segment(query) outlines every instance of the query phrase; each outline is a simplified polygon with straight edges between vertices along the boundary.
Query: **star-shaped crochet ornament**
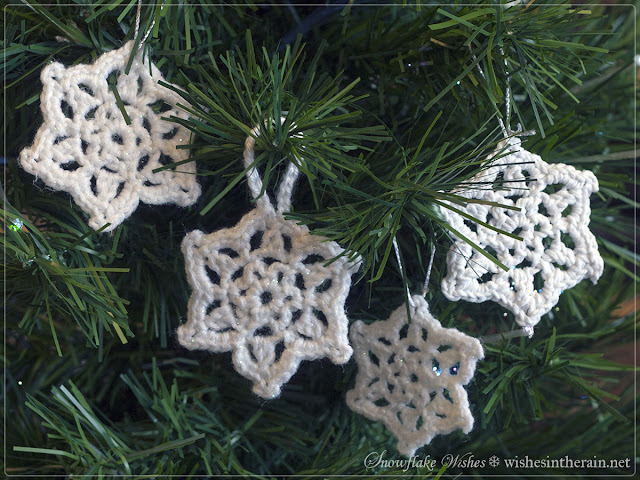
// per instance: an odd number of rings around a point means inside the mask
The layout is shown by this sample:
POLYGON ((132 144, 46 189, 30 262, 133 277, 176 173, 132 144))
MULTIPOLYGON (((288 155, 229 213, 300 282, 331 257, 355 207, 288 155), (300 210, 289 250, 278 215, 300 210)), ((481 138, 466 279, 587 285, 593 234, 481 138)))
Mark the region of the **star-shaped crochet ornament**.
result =
POLYGON ((518 138, 511 138, 498 149, 508 155, 493 160, 491 166, 470 181, 478 182, 479 188, 456 193, 461 196, 518 208, 518 210, 484 204, 469 203, 465 206, 451 205, 463 212, 498 229, 520 236, 523 240, 514 239, 476 223, 447 208, 441 208, 442 214, 453 228, 502 262, 510 270, 504 271, 457 236, 447 256, 448 273, 442 282, 442 291, 449 300, 465 300, 473 302, 494 301, 514 312, 516 322, 532 335, 535 324, 558 302, 560 294, 588 277, 595 284, 603 271, 603 261, 599 254, 595 238, 588 228, 590 217, 590 194, 598 191, 598 181, 590 171, 579 171, 565 164, 547 164, 538 156, 523 149, 518 138))
POLYGON ((406 304, 395 310, 387 321, 380 321, 367 325, 359 320, 352 325, 350 335, 355 351, 354 355, 358 365, 355 388, 346 394, 348 407, 374 421, 382 421, 388 430, 398 439, 397 448, 401 454, 411 458, 419 447, 427 444, 438 434, 446 435, 460 428, 465 434, 471 431, 474 421, 470 411, 467 393, 463 387, 472 379, 477 361, 483 358, 484 353, 479 341, 453 328, 445 328, 430 314, 428 304, 422 296, 414 295, 410 306, 411 322, 408 321, 406 304))
MULTIPOLYGON (((193 290, 188 307, 188 322, 178 328, 178 341, 188 349, 205 349, 216 352, 233 351, 232 358, 236 371, 253 381, 253 393, 265 398, 277 397, 283 384, 293 376, 301 361, 327 357, 337 364, 347 363, 353 352, 348 342, 348 321, 343 307, 351 285, 351 276, 360 268, 360 260, 350 262, 344 255, 327 266, 327 261, 344 253, 339 245, 322 237, 310 235, 308 228, 285 219, 282 212, 290 206, 289 199, 298 170, 292 163, 281 185, 277 211, 266 195, 259 197, 262 187, 255 168, 249 171, 249 184, 259 206, 245 215, 235 227, 208 234, 198 231, 189 232, 182 244, 188 280, 193 290)), ((245 155, 245 165, 253 164, 253 139, 249 137, 250 155, 245 155)))
POLYGON ((176 168, 180 171, 168 170, 153 173, 154 169, 188 159, 189 151, 177 147, 188 143, 190 133, 185 127, 160 118, 172 116, 184 118, 186 114, 175 107, 181 99, 176 93, 157 84, 163 77, 154 64, 144 64, 141 51, 136 54, 128 75, 125 71, 134 43, 130 41, 119 49, 103 54, 92 65, 78 65, 67 68, 58 62, 44 68, 41 75, 43 86, 41 105, 44 121, 37 133, 32 146, 22 150, 19 160, 23 169, 42 179, 47 186, 70 193, 76 204, 90 216, 89 224, 94 230, 110 224, 104 231, 113 230, 136 209, 140 200, 149 204, 175 203, 181 206, 194 204, 201 192, 195 177, 195 165, 189 162, 176 168), (127 115, 126 120, 118 105, 119 99, 127 115))

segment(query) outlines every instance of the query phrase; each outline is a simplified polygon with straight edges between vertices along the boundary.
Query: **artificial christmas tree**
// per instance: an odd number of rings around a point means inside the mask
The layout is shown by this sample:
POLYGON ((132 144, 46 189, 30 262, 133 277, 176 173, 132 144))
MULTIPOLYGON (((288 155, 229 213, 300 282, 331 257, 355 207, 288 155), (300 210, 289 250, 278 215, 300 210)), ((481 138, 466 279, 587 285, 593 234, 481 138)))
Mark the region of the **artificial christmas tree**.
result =
MULTIPOLYGON (((30 1, 5 7, 4 63, 5 87, 3 222, 5 313, 5 470, 9 475, 156 477, 237 474, 249 476, 304 475, 423 475, 439 472, 489 478, 495 475, 605 476, 633 473, 635 464, 633 355, 614 362, 609 353, 633 350, 636 313, 618 309, 633 298, 635 275, 634 83, 638 66, 632 62, 636 12, 630 6, 504 2, 476 5, 321 3, 316 5, 274 2, 259 4, 158 3, 138 6, 136 2, 48 4, 30 1), (300 171, 290 208, 280 210, 278 220, 310 233, 309 245, 334 245, 335 258, 313 258, 327 271, 361 263, 342 308, 354 333, 396 315, 412 325, 411 297, 431 271, 425 303, 444 328, 454 329, 482 344, 484 353, 465 389, 468 400, 464 428, 442 431, 408 458, 396 451, 397 439, 381 424, 350 410, 345 399, 357 383, 357 361, 335 366, 329 359, 302 362, 274 400, 253 395, 251 382, 234 372, 231 354, 185 349, 178 340, 188 322, 190 297, 201 293, 188 279, 181 244, 191 231, 220 232, 235 226, 262 203, 278 204, 273 187, 290 178, 289 161, 300 171), (110 232, 94 230, 91 210, 20 162, 20 152, 32 145, 43 122, 40 75, 54 62, 66 71, 90 65, 126 46, 133 41, 127 65, 139 54, 157 91, 167 92, 172 108, 155 112, 168 127, 142 146, 155 153, 153 139, 178 129, 190 133, 170 161, 143 165, 144 178, 186 179, 202 193, 192 202, 142 202, 136 208, 107 205, 121 213, 110 232), (521 336, 523 320, 496 302, 474 303, 445 297, 448 253, 457 243, 469 261, 480 255, 484 267, 498 271, 506 267, 493 253, 523 237, 473 214, 484 206, 497 212, 525 206, 473 195, 482 189, 500 193, 495 198, 530 195, 535 177, 514 185, 503 175, 483 183, 491 158, 508 162, 509 153, 498 147, 505 136, 551 166, 565 164, 599 183, 577 194, 590 199, 589 229, 605 268, 596 285, 585 279, 556 298, 535 320, 535 337, 521 336), (490 225, 502 230, 486 250, 454 226, 461 211, 472 232, 490 225), (245 140, 261 124, 249 164, 243 158, 245 140), (258 192, 244 181, 254 168, 263 178, 258 192), (519 123, 529 136, 508 128, 519 123)), ((135 99, 124 96, 127 66, 101 99, 113 114, 131 111, 135 99)), ((285 262, 285 251, 277 263, 294 280, 303 261, 285 262)), ((603 265, 590 263, 596 255, 576 254, 595 280, 603 265)), ((314 316, 321 337, 334 319, 314 316)), ((536 209, 535 220, 546 225, 555 214, 536 209)), ((67 151, 80 165, 82 142, 67 151)), ((297 284, 305 298, 323 294, 297 284)), ((273 320, 281 311, 264 304, 273 320)), ((127 153, 139 160, 134 140, 127 153)))

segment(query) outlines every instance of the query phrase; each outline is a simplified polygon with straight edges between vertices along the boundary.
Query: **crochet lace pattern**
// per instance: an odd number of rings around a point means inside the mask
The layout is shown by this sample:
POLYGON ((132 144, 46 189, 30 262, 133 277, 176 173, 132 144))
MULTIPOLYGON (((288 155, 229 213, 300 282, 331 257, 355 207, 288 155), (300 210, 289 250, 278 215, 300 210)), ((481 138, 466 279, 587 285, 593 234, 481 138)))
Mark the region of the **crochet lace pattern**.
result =
MULTIPOLYGON (((188 349, 205 349, 216 352, 233 351, 232 359, 236 370, 254 383, 253 393, 265 398, 277 397, 283 384, 293 376, 301 361, 327 357, 337 364, 347 363, 353 352, 348 342, 348 321, 343 307, 351 285, 351 276, 360 267, 361 259, 351 262, 343 255, 328 266, 325 262, 343 253, 339 245, 322 237, 310 235, 308 228, 284 218, 283 213, 289 210, 292 189, 298 174, 298 168, 291 162, 279 189, 275 209, 266 194, 261 196, 262 181, 255 167, 248 170, 248 185, 257 205, 255 209, 244 216, 235 227, 218 231, 207 235, 200 231, 189 232, 182 244, 188 280, 193 289, 188 308, 188 322, 178 328, 178 341, 188 349)), ((254 162, 255 136, 260 133, 257 126, 245 142, 244 164, 248 169, 254 162)))
POLYGON ((400 453, 408 457, 413 456, 417 448, 427 444, 438 434, 448 434, 459 428, 465 433, 472 431, 474 420, 469 408, 467 393, 463 387, 472 379, 477 361, 485 356, 479 341, 453 328, 445 328, 430 314, 428 304, 422 296, 414 295, 410 304, 411 324, 408 320, 406 304, 395 310, 387 321, 380 321, 367 325, 360 321, 355 322, 351 328, 350 337, 354 346, 358 369, 354 389, 347 392, 346 398, 349 408, 375 421, 382 421, 398 440, 397 448, 400 453))
POLYGON ((492 226, 522 237, 522 241, 504 235, 469 220, 457 213, 446 208, 441 208, 442 213, 452 227, 509 267, 509 271, 503 270, 456 236, 447 258, 448 273, 442 282, 442 291, 449 300, 465 300, 473 302, 492 300, 512 311, 518 324, 532 334, 533 328, 548 311, 558 302, 560 294, 588 277, 595 284, 603 271, 603 261, 599 254, 596 239, 588 228, 590 213, 589 196, 598 190, 597 178, 590 171, 579 171, 565 164, 547 164, 539 156, 522 149, 520 139, 513 138, 501 144, 499 151, 506 147, 507 156, 492 161, 491 166, 470 181, 484 182, 485 188, 456 192, 460 196, 520 208, 516 211, 501 207, 474 203, 454 207, 492 226))
POLYGON ((164 78, 154 64, 143 64, 141 50, 136 54, 128 76, 124 72, 134 44, 131 40, 119 49, 103 54, 92 65, 78 65, 66 68, 61 63, 53 63, 44 68, 41 75, 43 86, 41 105, 44 121, 37 133, 32 146, 22 150, 19 160, 23 169, 42 179, 47 186, 70 193, 77 205, 90 216, 88 224, 95 230, 110 222, 105 231, 112 231, 136 209, 140 200, 149 204, 175 203, 183 207, 193 204, 200 195, 200 187, 196 180, 194 162, 179 166, 181 172, 166 170, 154 173, 153 169, 188 159, 189 150, 176 148, 188 142, 190 134, 184 126, 162 120, 161 116, 186 117, 175 106, 180 99, 176 93, 156 83, 164 78), (130 122, 129 125, 118 107, 115 90, 119 95, 130 122))

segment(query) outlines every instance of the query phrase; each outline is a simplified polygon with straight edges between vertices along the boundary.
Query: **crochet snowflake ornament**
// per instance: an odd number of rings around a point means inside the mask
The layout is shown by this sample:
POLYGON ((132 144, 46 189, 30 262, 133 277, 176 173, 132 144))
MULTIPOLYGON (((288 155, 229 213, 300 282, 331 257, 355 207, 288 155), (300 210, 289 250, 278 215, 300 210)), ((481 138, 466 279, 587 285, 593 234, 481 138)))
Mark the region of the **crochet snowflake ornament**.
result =
POLYGON ((181 99, 176 93, 157 84, 163 77, 154 64, 144 65, 141 50, 136 54, 128 75, 124 73, 134 44, 131 40, 119 49, 103 54, 91 65, 78 65, 66 68, 61 63, 53 63, 44 68, 41 75, 43 86, 41 105, 44 121, 37 133, 33 145, 22 150, 19 160, 23 169, 40 178, 51 188, 69 192, 77 205, 90 215, 89 224, 95 230, 110 222, 105 231, 113 230, 136 209, 140 200, 149 204, 175 203, 183 207, 193 204, 200 194, 200 187, 195 178, 195 164, 187 163, 178 167, 180 171, 166 170, 153 174, 154 169, 187 159, 190 151, 176 148, 188 142, 189 132, 183 126, 163 120, 161 116, 185 117, 185 113, 174 107, 181 99), (131 124, 128 124, 118 107, 115 91, 119 94, 131 124))
POLYGON ((406 304, 395 310, 387 321, 380 321, 367 325, 360 321, 355 322, 351 328, 350 337, 354 346, 358 370, 354 389, 347 392, 346 398, 349 408, 375 421, 382 421, 398 440, 397 448, 400 453, 408 457, 413 456, 417 448, 427 444, 438 434, 448 434, 459 428, 465 433, 471 432, 474 421, 469 408, 467 393, 463 387, 472 379, 477 361, 485 356, 479 341, 453 328, 445 328, 430 314, 428 304, 422 296, 414 295, 410 304, 411 324, 408 320, 406 304))
POLYGON ((475 223, 446 208, 441 209, 446 221, 455 229, 509 267, 509 271, 505 271, 457 237, 447 256, 448 273, 442 282, 442 291, 449 300, 465 300, 473 302, 494 301, 514 312, 516 321, 532 336, 535 324, 558 302, 560 294, 588 277, 595 284, 603 271, 603 261, 599 254, 595 238, 588 228, 590 213, 589 196, 598 190, 598 182, 593 173, 562 164, 547 164, 539 156, 522 149, 520 139, 512 138, 502 145, 507 155, 499 159, 470 182, 484 182, 485 188, 456 192, 461 196, 519 208, 519 211, 484 204, 470 203, 465 207, 452 206, 492 226, 522 237, 522 241, 507 236, 475 223))
MULTIPOLYGON (((188 322, 178 328, 178 341, 188 349, 205 349, 216 352, 233 351, 232 359, 236 370, 254 383, 253 392, 266 399, 279 396, 281 386, 293 376, 301 361, 327 357, 337 364, 347 363, 352 353, 347 337, 348 321, 344 311, 344 304, 350 288, 352 274, 358 270, 361 260, 350 262, 343 256, 327 266, 324 262, 344 252, 337 243, 309 234, 308 228, 284 218, 283 212, 290 208, 291 192, 299 170, 291 163, 280 186, 275 209, 266 194, 261 196, 262 182, 255 167, 248 171, 248 184, 258 207, 244 216, 234 228, 220 230, 207 235, 200 231, 193 231, 187 235, 182 244, 188 280, 193 289, 188 308, 188 322)), ((247 168, 254 163, 254 137, 260 132, 256 127, 246 141, 244 160, 247 168)))

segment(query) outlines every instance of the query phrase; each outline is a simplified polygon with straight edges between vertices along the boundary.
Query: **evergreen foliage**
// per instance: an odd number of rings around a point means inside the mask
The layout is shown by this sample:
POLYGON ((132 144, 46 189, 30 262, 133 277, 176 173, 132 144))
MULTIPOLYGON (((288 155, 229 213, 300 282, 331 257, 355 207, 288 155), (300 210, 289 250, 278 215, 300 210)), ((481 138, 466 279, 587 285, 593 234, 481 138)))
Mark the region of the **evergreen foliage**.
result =
POLYGON ((321 2, 316 5, 269 1, 260 4, 150 3, 142 6, 140 29, 135 38, 136 1, 46 3, 26 0, 4 7, 3 71, 5 82, 3 217, 5 342, 4 347, 4 469, 9 476, 48 475, 163 477, 234 474, 263 479, 278 475, 472 475, 482 479, 497 475, 630 475, 636 463, 634 358, 612 361, 608 355, 635 341, 636 312, 618 309, 635 295, 636 270, 635 85, 638 69, 633 60, 637 13, 631 5, 572 5, 568 2, 460 4, 321 2), (295 161, 302 171, 289 217, 308 225, 312 232, 339 242, 351 258, 359 254, 365 262, 347 302, 349 319, 382 320, 405 301, 406 291, 421 292, 433 246, 435 250, 428 302, 442 324, 485 339, 485 358, 467 389, 476 422, 472 433, 436 437, 418 456, 435 459, 472 453, 474 459, 513 458, 631 459, 630 468, 579 469, 463 467, 364 468, 365 457, 374 451, 396 460, 395 440, 382 426, 350 411, 343 400, 357 372, 354 360, 342 368, 325 361, 304 362, 277 400, 264 401, 251 394, 249 382, 234 372, 229 355, 186 351, 174 339, 175 330, 185 319, 189 294, 179 242, 194 228, 209 232, 234 225, 251 207, 242 160, 243 140, 256 124, 263 125, 255 156, 270 196, 287 161, 295 161), (111 234, 95 233, 67 194, 52 191, 17 166, 19 150, 31 144, 41 120, 39 71, 53 60, 69 65, 85 63, 133 38, 138 42, 152 29, 143 47, 182 98, 189 120, 173 119, 193 131, 190 147, 204 192, 194 207, 142 206, 111 234), (537 326, 534 339, 499 337, 517 328, 511 313, 492 303, 447 302, 439 289, 451 240, 449 227, 439 213, 443 200, 461 202, 454 192, 482 169, 485 159, 503 137, 500 123, 537 132, 525 138, 525 148, 551 162, 563 162, 596 173, 601 191, 591 197, 591 223, 606 269, 597 286, 584 282, 563 294, 556 308, 537 326), (399 243, 403 269, 394 259, 393 238, 399 243))

